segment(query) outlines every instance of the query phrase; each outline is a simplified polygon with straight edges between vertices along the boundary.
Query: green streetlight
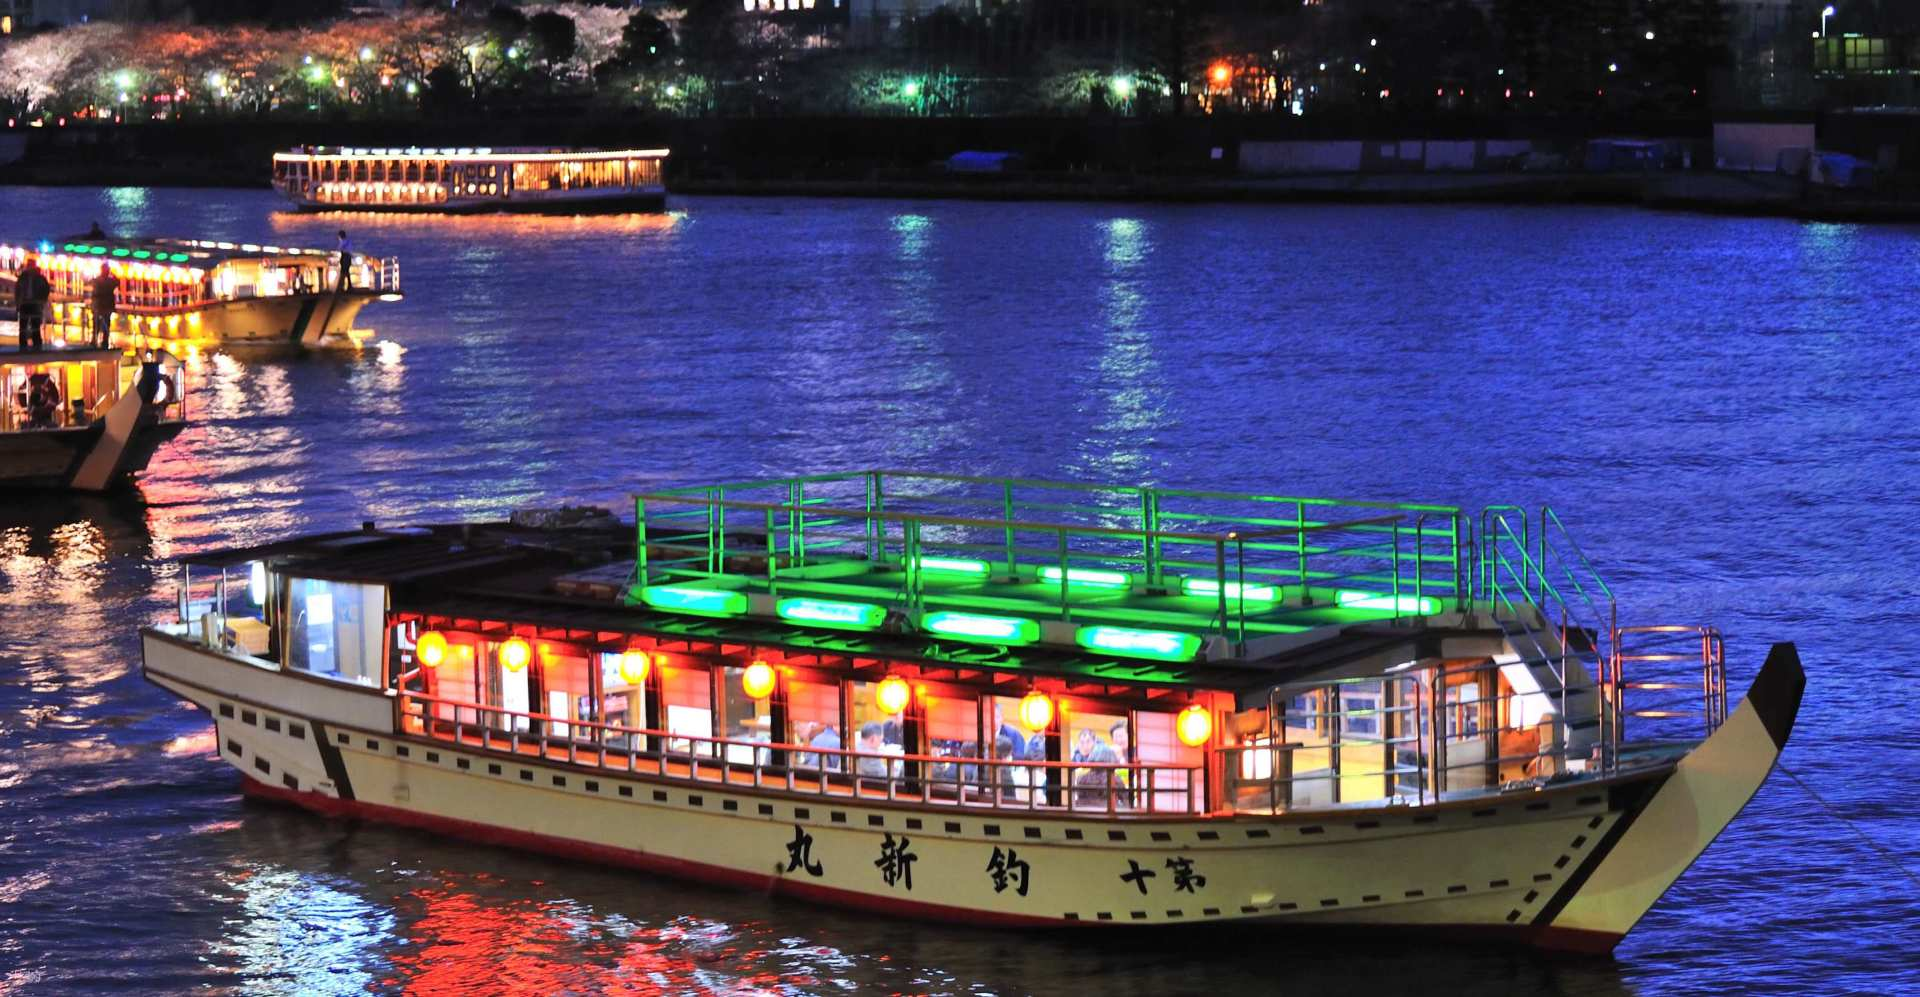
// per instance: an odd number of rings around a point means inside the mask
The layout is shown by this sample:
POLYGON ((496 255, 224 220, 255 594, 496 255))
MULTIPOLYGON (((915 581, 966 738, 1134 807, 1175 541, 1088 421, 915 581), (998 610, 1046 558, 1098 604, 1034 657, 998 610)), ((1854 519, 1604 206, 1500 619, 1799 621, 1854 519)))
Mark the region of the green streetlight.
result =
POLYGON ((917 98, 920 93, 920 85, 918 81, 913 79, 909 79, 904 81, 901 87, 902 96, 909 99, 917 98))
POLYGON ((114 76, 114 81, 117 87, 124 89, 130 88, 133 84, 134 78, 132 72, 125 70, 120 70, 114 76))
POLYGON ((1110 90, 1117 99, 1124 101, 1130 98, 1133 90, 1133 82, 1129 76, 1116 75, 1109 81, 1110 90))

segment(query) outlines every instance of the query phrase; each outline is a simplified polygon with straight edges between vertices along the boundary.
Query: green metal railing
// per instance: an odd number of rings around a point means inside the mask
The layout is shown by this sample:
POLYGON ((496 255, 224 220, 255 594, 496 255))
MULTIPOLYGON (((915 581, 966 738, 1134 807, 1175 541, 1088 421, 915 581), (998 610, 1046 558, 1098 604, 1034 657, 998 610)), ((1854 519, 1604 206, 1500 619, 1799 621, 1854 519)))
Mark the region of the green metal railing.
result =
POLYGON ((660 490, 636 496, 636 586, 691 583, 830 597, 872 596, 882 586, 887 604, 916 616, 930 609, 957 608, 1215 633, 1239 644, 1260 634, 1294 632, 1315 624, 1314 614, 1344 609, 1391 619, 1465 608, 1471 552, 1461 511, 1455 507, 874 470, 660 490), (953 565, 977 569, 980 586, 953 585, 953 565))

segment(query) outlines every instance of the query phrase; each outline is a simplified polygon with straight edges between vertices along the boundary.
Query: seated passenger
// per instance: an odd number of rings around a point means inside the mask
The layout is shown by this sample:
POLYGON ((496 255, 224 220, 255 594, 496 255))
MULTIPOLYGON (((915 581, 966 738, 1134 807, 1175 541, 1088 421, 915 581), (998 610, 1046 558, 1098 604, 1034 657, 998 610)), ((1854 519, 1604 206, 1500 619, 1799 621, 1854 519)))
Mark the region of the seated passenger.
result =
MULTIPOLYGON (((1017 765, 995 765, 994 769, 999 795, 1002 800, 1026 802, 1029 795, 1031 776, 1026 767, 1017 765)), ((999 761, 1016 761, 1014 743, 1012 739, 1002 736, 995 739, 994 758, 999 761)))
POLYGON ((861 726, 858 737, 857 750, 870 754, 856 759, 856 771, 858 775, 884 778, 887 774, 888 767, 885 759, 871 756, 880 754, 884 750, 883 733, 883 726, 876 722, 869 722, 861 726))
MULTIPOLYGON (((840 749, 842 745, 839 735, 835 727, 829 724, 823 724, 818 732, 807 743, 815 748, 840 749)), ((809 755, 822 760, 814 764, 822 764, 827 771, 839 771, 842 767, 841 756, 828 754, 829 755, 809 755)))

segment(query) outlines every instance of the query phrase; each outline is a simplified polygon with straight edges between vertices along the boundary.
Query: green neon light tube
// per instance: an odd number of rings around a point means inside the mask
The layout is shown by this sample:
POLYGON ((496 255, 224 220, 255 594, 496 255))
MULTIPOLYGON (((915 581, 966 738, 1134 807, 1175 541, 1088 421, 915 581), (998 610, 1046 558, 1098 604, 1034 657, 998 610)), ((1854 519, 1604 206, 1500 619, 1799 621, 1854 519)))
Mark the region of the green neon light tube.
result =
MULTIPOLYGON (((1069 585, 1096 588, 1124 589, 1131 586, 1131 577, 1124 572, 1090 569, 1068 568, 1065 574, 1069 585)), ((1040 568, 1039 575, 1042 580, 1057 584, 1061 581, 1062 570, 1057 566, 1048 566, 1040 568)))
POLYGON ((1028 619, 953 612, 928 613, 921 621, 922 629, 939 636, 968 641, 1006 645, 1020 645, 1032 643, 1040 639, 1038 622, 1028 619))
POLYGON ((1421 615, 1430 615, 1438 612, 1438 600, 1432 597, 1420 596, 1394 596, 1358 590, 1338 590, 1335 596, 1336 605, 1348 608, 1384 610, 1421 615))
POLYGON ((975 559, 955 558, 931 556, 922 556, 917 559, 918 568, 924 572, 973 575, 984 578, 990 574, 990 566, 984 561, 975 559))
POLYGON ((1221 582, 1214 579, 1189 577, 1182 580, 1183 593, 1190 596, 1201 596, 1217 598, 1223 590, 1229 599, 1244 599, 1248 601, 1274 602, 1280 599, 1279 587, 1266 584, 1243 584, 1239 582, 1221 582))
POLYGON ((642 602, 656 609, 707 616, 728 617, 743 615, 749 609, 746 593, 736 591, 705 589, 677 586, 647 586, 640 591, 642 602))
POLYGON ((87 250, 90 254, 97 255, 105 255, 108 251, 107 247, 101 246, 92 246, 87 250))
POLYGON ((1081 647, 1124 656, 1173 661, 1189 661, 1199 649, 1201 641, 1199 636, 1185 633, 1104 626, 1085 626, 1076 630, 1076 641, 1081 647))
POLYGON ((887 616, 884 606, 868 603, 822 600, 806 598, 789 598, 776 601, 776 613, 783 619, 800 624, 850 630, 877 630, 887 616))
POLYGON ((131 255, 131 251, 125 248, 117 248, 112 250, 112 255, 116 257, 126 257, 131 255))

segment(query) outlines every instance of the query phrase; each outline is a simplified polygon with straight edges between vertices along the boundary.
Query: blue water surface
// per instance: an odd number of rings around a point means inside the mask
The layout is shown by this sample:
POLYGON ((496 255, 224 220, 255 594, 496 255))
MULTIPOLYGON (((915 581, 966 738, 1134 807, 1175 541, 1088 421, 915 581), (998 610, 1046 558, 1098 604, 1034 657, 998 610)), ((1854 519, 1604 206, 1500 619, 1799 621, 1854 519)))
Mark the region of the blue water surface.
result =
POLYGON ((287 214, 268 192, 0 188, 0 241, 108 230, 330 248, 344 224, 359 251, 400 257, 407 299, 363 314, 386 342, 354 356, 195 358, 193 421, 128 499, 0 496, 0 992, 583 992, 1295 993, 1430 992, 1611 994, 1920 992, 1920 722, 1911 703, 1920 608, 1920 350, 1920 231, 1578 207, 1268 207, 674 199, 669 214, 596 219, 315 217, 287 214), (873 466, 1443 502, 1553 504, 1620 595, 1622 623, 1716 623, 1728 636, 1730 687, 1741 693, 1773 640, 1799 643, 1810 685, 1784 768, 1608 961, 1415 942, 1295 940, 1283 929, 1111 940, 900 923, 244 804, 203 717, 139 678, 136 627, 171 611, 171 557, 309 530, 500 515, 519 504, 608 502, 653 484, 873 466))

